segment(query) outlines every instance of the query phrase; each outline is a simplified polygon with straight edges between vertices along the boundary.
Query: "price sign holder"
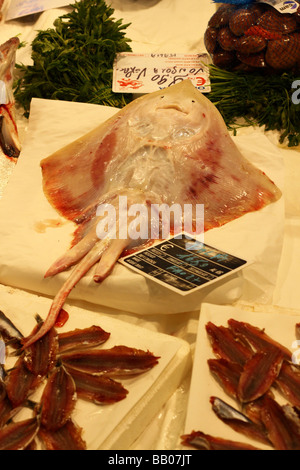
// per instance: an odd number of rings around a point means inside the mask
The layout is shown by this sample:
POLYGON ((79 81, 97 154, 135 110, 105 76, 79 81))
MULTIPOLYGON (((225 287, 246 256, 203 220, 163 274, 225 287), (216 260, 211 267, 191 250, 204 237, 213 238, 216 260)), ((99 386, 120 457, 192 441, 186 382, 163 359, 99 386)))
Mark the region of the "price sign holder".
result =
POLYGON ((148 278, 182 295, 186 295, 198 289, 205 287, 234 273, 250 264, 250 262, 216 248, 190 237, 185 232, 172 238, 160 242, 138 252, 124 257, 119 260, 120 263, 148 278))

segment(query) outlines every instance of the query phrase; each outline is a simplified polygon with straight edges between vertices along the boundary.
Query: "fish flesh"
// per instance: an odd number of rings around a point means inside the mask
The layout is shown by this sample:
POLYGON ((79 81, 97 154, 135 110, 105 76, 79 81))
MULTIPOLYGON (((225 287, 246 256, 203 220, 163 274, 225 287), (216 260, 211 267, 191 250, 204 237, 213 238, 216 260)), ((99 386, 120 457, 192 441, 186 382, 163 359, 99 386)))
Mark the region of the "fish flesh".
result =
POLYGON ((10 420, 17 411, 16 410, 8 398, 5 393, 0 399, 0 429, 10 420))
POLYGON ((5 397, 6 393, 4 380, 5 376, 5 372, 4 368, 1 363, 0 366, 0 401, 5 397))
POLYGON ((219 357, 234 363, 244 366, 248 359, 252 358, 253 350, 249 346, 240 341, 237 341, 232 331, 228 328, 221 325, 219 327, 211 322, 206 323, 206 331, 212 347, 214 354, 219 357))
MULTIPOLYGON (((27 368, 33 375, 43 377, 47 375, 55 365, 58 348, 58 335, 55 328, 53 326, 42 338, 29 346, 24 352, 24 361, 27 368)), ((41 327, 43 322, 39 322, 34 329, 33 332, 38 331, 41 327)))
POLYGON ((295 426, 295 421, 289 414, 285 412, 285 408, 272 398, 269 395, 264 402, 264 406, 261 410, 261 417, 267 431, 268 437, 276 450, 300 450, 300 438, 299 425, 295 426))
POLYGON ((78 349, 82 350, 83 349, 95 347, 100 345, 107 341, 110 337, 110 333, 103 330, 101 327, 93 325, 93 326, 87 328, 81 329, 76 329, 72 331, 58 334, 58 341, 59 353, 61 354, 78 349))
POLYGON ((95 375, 82 372, 79 370, 66 367, 67 371, 71 374, 76 386, 76 393, 78 398, 91 401, 97 404, 103 404, 114 403, 123 399, 127 396, 128 392, 123 386, 122 384, 104 375, 95 375))
POLYGON ((237 399, 238 387, 241 375, 243 368, 240 364, 232 362, 222 358, 218 359, 209 359, 208 362, 209 369, 211 373, 215 379, 222 387, 225 392, 230 396, 237 399))
POLYGON ((51 431, 55 431, 63 427, 71 417, 71 415, 75 407, 77 398, 75 382, 72 377, 62 365, 60 365, 54 369, 48 379, 43 392, 40 403, 41 413, 40 419, 44 428, 51 431))
POLYGON ((61 362, 68 368, 73 368, 88 373, 97 375, 100 374, 107 374, 110 376, 129 376, 139 374, 148 370, 157 364, 159 358, 155 356, 149 351, 145 351, 138 349, 119 345, 109 349, 100 349, 76 352, 72 352, 61 355, 61 362))
MULTIPOLYGON (((271 447, 277 450, 300 450, 300 395, 299 391, 300 379, 300 369, 298 364, 293 363, 293 355, 285 346, 268 335, 266 331, 249 323, 230 318, 227 322, 227 326, 222 325, 218 326, 210 321, 205 325, 206 330, 215 358, 208 359, 207 364, 212 376, 218 383, 226 394, 236 401, 237 410, 218 397, 209 397, 213 412, 222 421, 236 431, 271 447), (280 404, 283 399, 287 400, 286 404, 280 404), (280 400, 277 391, 281 394, 280 400)), ((184 436, 184 442, 196 448, 212 450, 230 447, 230 443, 222 438, 206 435, 201 431, 193 431, 190 435, 184 436)), ((296 337, 300 331, 299 322, 296 326, 296 337)))
MULTIPOLYGON (((15 168, 21 149, 21 143, 17 126, 16 115, 15 101, 13 89, 14 71, 17 49, 20 43, 19 38, 14 37, 0 45, 0 171, 1 175, 0 186, 0 197, 1 197, 15 168)), ((4 0, 0 0, 0 19, 2 14, 1 9, 4 0)))
POLYGON ((263 426, 251 421, 247 416, 226 403, 222 400, 216 397, 211 397, 210 402, 212 406, 212 409, 217 416, 226 424, 236 431, 262 443, 270 445, 270 441, 268 440, 266 430, 263 426))
POLYGON ((300 372, 299 367, 285 361, 282 365, 278 376, 276 380, 275 384, 278 388, 282 394, 282 395, 286 397, 289 402, 296 407, 300 407, 300 372))
POLYGON ((0 46, 0 147, 5 155, 12 158, 16 158, 20 155, 21 146, 16 123, 15 112, 15 102, 13 92, 13 87, 14 71, 16 51, 19 46, 20 42, 19 38, 13 37, 1 45, 0 46))
POLYGON ((44 325, 38 334, 26 339, 24 344, 34 341, 51 327, 71 290, 90 269, 96 265, 93 275, 95 282, 101 282, 111 273, 115 264, 125 249, 143 247, 152 240, 163 238, 165 221, 160 210, 162 206, 171 208, 177 205, 182 209, 182 218, 171 217, 169 234, 181 232, 184 225, 184 207, 188 205, 192 210, 189 228, 192 233, 219 227, 247 213, 259 210, 281 198, 281 192, 267 176, 243 157, 230 136, 222 117, 214 105, 194 87, 190 80, 186 80, 163 90, 136 99, 95 129, 41 161, 41 167, 44 193, 49 202, 61 216, 74 223, 76 228, 72 245, 45 273, 45 277, 53 276, 74 266, 70 275, 55 297, 44 325), (204 219, 200 225, 197 205, 204 207, 204 219), (136 206, 145 208, 137 214, 136 206), (158 218, 153 208, 159 209, 158 218))
POLYGON ((38 419, 39 418, 35 417, 14 423, 11 423, 3 427, 0 431, 0 450, 23 450, 27 448, 34 439, 37 434, 39 429, 39 424, 38 419))
POLYGON ((290 350, 266 334, 264 330, 245 322, 238 321, 234 319, 230 319, 228 322, 229 327, 233 332, 236 338, 242 339, 248 342, 251 346, 257 350, 264 351, 268 352, 271 348, 272 349, 276 348, 281 351, 284 358, 288 361, 290 361, 292 357, 292 354, 290 350))
POLYGON ((41 426, 38 433, 38 436, 42 442, 45 450, 86 450, 86 443, 82 437, 82 429, 75 422, 70 419, 64 426, 55 431, 50 431, 41 426))
POLYGON ((231 440, 224 439, 219 437, 215 437, 204 433, 200 431, 194 431, 189 434, 182 435, 182 444, 184 445, 193 447, 198 450, 260 450, 253 446, 248 444, 231 440))
MULTIPOLYGON (((20 349, 10 357, 16 359, 9 369, 0 366, 0 449, 22 449, 35 450, 40 443, 46 450, 86 450, 86 444, 83 438, 83 430, 73 420, 79 399, 98 405, 112 405, 126 398, 129 392, 122 383, 113 379, 109 375, 122 377, 137 380, 137 376, 148 371, 157 364, 159 358, 149 351, 120 345, 107 349, 102 349, 103 345, 112 335, 99 326, 94 325, 90 327, 59 333, 53 327, 41 338, 24 350, 20 349), (23 422, 17 415, 26 408, 26 412, 32 412, 33 417, 23 422), (11 425, 11 420, 19 418, 15 425, 11 425)), ((9 352, 11 337, 23 337, 12 322, 3 313, 1 326, 10 332, 6 343, 9 352)), ((36 316, 38 322, 33 331, 41 327, 42 321, 40 317, 36 316)))
POLYGON ((270 389, 267 393, 262 396, 254 401, 243 404, 242 409, 244 414, 253 422, 261 426, 263 425, 261 417, 261 412, 264 406, 265 400, 267 400, 269 396, 274 399, 274 395, 272 390, 270 389))
POLYGON ((265 394, 273 384, 278 376, 283 362, 283 356, 280 350, 276 348, 271 349, 267 352, 256 352, 246 363, 240 377, 237 392, 238 399, 240 402, 245 403, 256 400, 265 394))
POLYGON ((12 369, 7 375, 5 382, 7 395, 14 407, 18 407, 22 405, 31 394, 38 388, 41 383, 42 378, 40 376, 36 376, 26 367, 24 359, 24 355, 19 357, 16 363, 12 369))

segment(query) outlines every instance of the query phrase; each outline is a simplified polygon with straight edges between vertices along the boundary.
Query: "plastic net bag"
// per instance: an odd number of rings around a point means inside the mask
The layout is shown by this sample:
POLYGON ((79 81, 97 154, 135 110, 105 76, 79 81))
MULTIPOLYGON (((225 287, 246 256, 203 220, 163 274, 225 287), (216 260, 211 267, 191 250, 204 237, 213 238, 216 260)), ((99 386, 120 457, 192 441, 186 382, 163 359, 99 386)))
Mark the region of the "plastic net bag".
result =
POLYGON ((212 59, 213 64, 225 70, 265 71, 267 73, 272 73, 288 71, 299 73, 300 69, 300 0, 286 2, 278 0, 268 0, 268 2, 245 0, 232 0, 225 3, 223 2, 210 19, 204 37, 205 46, 212 59))

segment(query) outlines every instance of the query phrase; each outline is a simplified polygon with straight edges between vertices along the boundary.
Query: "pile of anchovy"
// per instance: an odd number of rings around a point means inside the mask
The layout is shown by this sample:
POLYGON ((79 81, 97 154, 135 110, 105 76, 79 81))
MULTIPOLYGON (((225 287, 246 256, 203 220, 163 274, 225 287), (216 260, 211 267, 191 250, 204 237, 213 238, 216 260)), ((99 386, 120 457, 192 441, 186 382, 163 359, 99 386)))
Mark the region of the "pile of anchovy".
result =
MULTIPOLYGON (((55 326, 38 341, 27 348, 23 348, 22 341, 24 337, 5 314, 0 311, 0 332, 1 344, 5 346, 5 357, 13 358, 15 364, 7 371, 5 365, 0 365, 0 450, 33 450, 40 448, 47 450, 87 450, 87 445, 84 439, 84 430, 76 424, 72 415, 79 398, 101 405, 115 403, 127 397, 128 391, 115 377, 126 377, 140 374, 150 369, 158 363, 158 359, 151 352, 120 345, 105 350, 102 346, 109 338, 111 333, 105 331, 99 326, 93 326, 64 333, 58 333, 55 326), (29 410, 30 418, 18 418, 18 414, 25 408, 29 410), (38 402, 31 400, 33 393, 40 396, 38 402), (34 393, 42 386, 40 394, 34 393)), ((33 332, 39 329, 44 321, 36 316, 37 323, 33 332)))
MULTIPOLYGON (((236 408, 215 396, 209 397, 213 412, 223 422, 237 432, 267 446, 271 449, 278 450, 300 450, 300 368, 294 354, 285 347, 268 336, 264 330, 245 322, 230 319, 227 326, 218 326, 211 322, 206 323, 206 329, 215 357, 208 360, 208 365, 210 372, 229 397, 233 398, 237 404, 236 408)), ((191 433, 182 436, 182 444, 201 450, 261 450, 256 447, 243 442, 230 440, 210 435, 194 429, 191 433)), ((296 324, 296 336, 300 335, 300 324, 296 324)))

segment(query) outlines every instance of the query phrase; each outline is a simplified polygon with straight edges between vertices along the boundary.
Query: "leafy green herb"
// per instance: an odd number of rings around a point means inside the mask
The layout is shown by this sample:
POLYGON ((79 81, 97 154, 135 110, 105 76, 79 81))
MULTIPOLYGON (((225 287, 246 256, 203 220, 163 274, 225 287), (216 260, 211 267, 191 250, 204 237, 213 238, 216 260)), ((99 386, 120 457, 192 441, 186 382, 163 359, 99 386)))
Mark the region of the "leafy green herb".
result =
POLYGON ((117 21, 112 18, 114 10, 106 5, 104 0, 82 0, 70 6, 73 11, 56 19, 53 28, 38 32, 32 43, 32 55, 33 65, 27 66, 20 64, 15 65, 19 70, 19 77, 16 81, 14 92, 16 101, 24 108, 26 114, 28 114, 32 97, 93 103, 121 107, 125 105, 132 99, 131 95, 112 93, 112 83, 113 63, 117 53, 131 51, 130 40, 125 37, 125 30, 130 25, 124 25, 121 19, 117 21))
POLYGON ((212 91, 206 95, 214 103, 222 115, 228 128, 235 131, 240 127, 253 125, 264 126, 267 131, 272 130, 280 131, 280 143, 287 142, 288 146, 291 147, 300 145, 300 104, 293 103, 292 98, 292 94, 296 91, 292 89, 292 83, 296 80, 300 78, 291 73, 284 73, 276 75, 267 75, 259 72, 249 73, 240 71, 236 72, 226 71, 213 65, 210 67, 212 91))

